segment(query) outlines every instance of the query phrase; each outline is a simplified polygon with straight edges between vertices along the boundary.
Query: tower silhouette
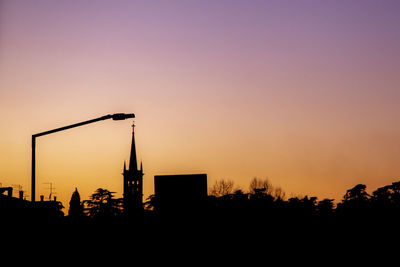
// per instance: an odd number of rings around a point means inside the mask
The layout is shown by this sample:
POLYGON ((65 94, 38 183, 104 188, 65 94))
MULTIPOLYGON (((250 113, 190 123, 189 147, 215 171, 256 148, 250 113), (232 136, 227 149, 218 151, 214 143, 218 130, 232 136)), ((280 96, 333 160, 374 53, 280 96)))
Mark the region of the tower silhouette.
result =
POLYGON ((123 180, 123 200, 124 210, 125 214, 130 215, 136 215, 142 212, 143 208, 143 168, 141 162, 140 170, 138 169, 135 142, 134 129, 135 125, 132 125, 133 130, 132 133, 132 139, 130 156, 129 167, 130 168, 126 169, 126 164, 124 161, 123 180))

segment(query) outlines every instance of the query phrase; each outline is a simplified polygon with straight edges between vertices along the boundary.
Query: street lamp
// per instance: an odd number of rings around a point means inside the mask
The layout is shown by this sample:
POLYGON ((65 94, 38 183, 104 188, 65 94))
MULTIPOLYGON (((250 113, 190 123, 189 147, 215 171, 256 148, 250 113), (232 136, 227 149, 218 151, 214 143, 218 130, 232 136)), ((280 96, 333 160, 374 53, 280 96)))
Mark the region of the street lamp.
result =
POLYGON ((31 201, 35 203, 35 165, 36 161, 35 157, 36 143, 36 138, 41 136, 46 135, 65 130, 76 127, 81 126, 99 121, 110 119, 116 120, 124 120, 130 118, 135 118, 135 115, 132 113, 128 114, 122 113, 115 113, 117 114, 107 115, 94 119, 74 124, 62 127, 47 131, 39 133, 32 135, 32 159, 31 180, 31 201))

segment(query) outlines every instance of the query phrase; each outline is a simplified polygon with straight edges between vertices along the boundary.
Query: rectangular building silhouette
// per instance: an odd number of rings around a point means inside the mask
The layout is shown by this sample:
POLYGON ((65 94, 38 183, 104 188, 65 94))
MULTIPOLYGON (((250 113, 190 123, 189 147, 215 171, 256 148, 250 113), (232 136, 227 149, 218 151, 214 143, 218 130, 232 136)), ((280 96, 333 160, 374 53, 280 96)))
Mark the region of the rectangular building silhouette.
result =
POLYGON ((156 201, 156 211, 163 213, 189 213, 196 212, 203 207, 207 198, 207 174, 184 174, 180 175, 158 175, 154 176, 154 185, 156 201))

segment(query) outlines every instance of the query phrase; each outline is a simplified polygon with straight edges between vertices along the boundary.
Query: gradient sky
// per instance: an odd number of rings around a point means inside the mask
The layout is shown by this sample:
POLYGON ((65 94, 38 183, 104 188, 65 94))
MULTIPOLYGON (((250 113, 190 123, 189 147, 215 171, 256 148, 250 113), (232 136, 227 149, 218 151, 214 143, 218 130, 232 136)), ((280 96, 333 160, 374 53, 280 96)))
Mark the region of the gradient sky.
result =
MULTIPOLYGON (((400 1, 381 0, 289 1, 204 0, 200 1, 102 1, 0 0, 0 182, 5 186, 20 184, 30 194, 31 134, 117 112, 135 112, 137 158, 143 161, 145 197, 153 193, 153 177, 158 174, 207 173, 210 184, 219 179, 230 179, 245 191, 253 177, 269 178, 273 185, 281 186, 287 195, 311 195, 340 201, 346 190, 358 183, 365 183, 369 192, 400 179, 399 153, 400 149, 400 1)), ((37 145, 37 196, 48 193, 46 182, 53 182, 59 200, 66 206, 76 186, 83 199, 87 199, 99 186, 114 191, 121 197, 123 161, 129 158, 132 121, 107 121, 39 138, 37 145)))

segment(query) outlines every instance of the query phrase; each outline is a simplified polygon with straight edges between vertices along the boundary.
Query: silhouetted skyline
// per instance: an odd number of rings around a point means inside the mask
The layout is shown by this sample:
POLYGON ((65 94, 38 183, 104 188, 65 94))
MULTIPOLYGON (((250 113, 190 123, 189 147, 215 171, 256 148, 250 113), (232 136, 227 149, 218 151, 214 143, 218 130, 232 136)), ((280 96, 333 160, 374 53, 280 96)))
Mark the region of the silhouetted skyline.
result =
MULTIPOLYGON (((114 192, 99 187, 88 199, 81 199, 77 187, 71 196, 68 214, 61 211, 64 207, 61 202, 54 200, 45 201, 42 196, 38 202, 27 201, 21 198, 12 197, 9 188, 0 188, 0 214, 2 224, 13 225, 41 225, 45 226, 51 223, 53 227, 62 226, 64 231, 74 227, 80 228, 89 225, 97 227, 123 227, 119 230, 145 224, 150 229, 155 225, 166 227, 170 225, 177 227, 179 222, 184 224, 193 234, 196 227, 202 227, 202 231, 214 229, 216 225, 228 223, 227 228, 241 226, 234 231, 239 234, 248 227, 256 223, 265 227, 277 227, 286 234, 295 229, 304 228, 324 234, 331 234, 337 231, 343 235, 356 229, 352 227, 366 227, 373 232, 379 230, 383 226, 387 227, 385 231, 393 231, 400 221, 400 181, 375 189, 372 193, 368 193, 364 184, 358 184, 347 190, 340 201, 335 204, 334 199, 321 199, 316 196, 299 196, 286 198, 284 192, 276 188, 266 179, 254 178, 250 184, 248 192, 233 187, 231 182, 222 180, 212 186, 209 194, 204 190, 207 186, 207 174, 197 174, 195 175, 171 175, 155 176, 155 194, 149 197, 142 207, 131 206, 129 197, 115 198, 114 192), (291 224, 292 230, 284 229, 291 224)), ((150 231, 157 232, 156 228, 150 231)))

